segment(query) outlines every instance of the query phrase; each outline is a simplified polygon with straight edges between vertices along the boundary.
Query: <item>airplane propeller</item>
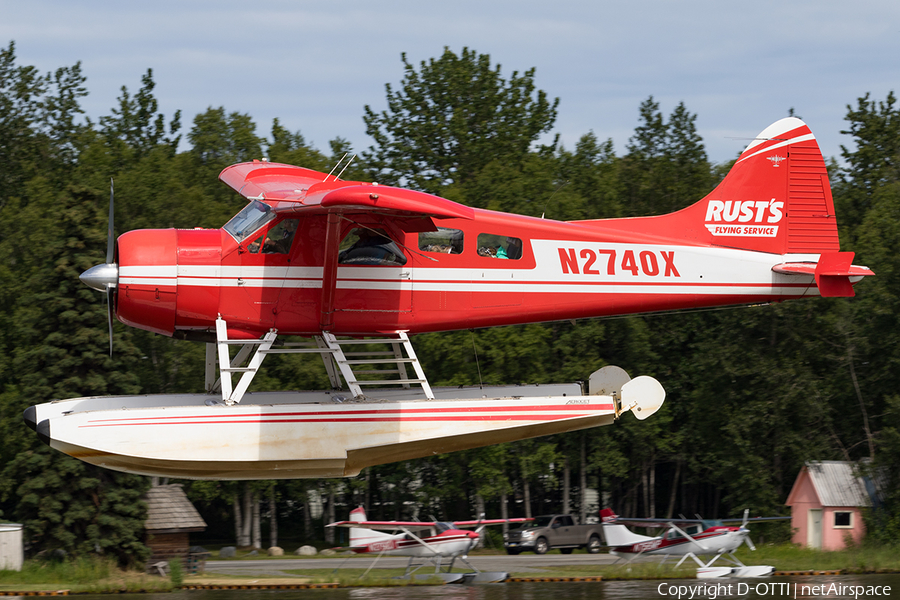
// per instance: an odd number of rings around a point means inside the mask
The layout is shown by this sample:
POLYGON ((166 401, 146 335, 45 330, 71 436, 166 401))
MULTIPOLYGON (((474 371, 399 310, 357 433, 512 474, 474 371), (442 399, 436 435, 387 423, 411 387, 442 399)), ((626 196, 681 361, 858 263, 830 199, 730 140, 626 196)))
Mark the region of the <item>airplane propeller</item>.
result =
POLYGON ((113 262, 115 257, 114 216, 114 196, 113 179, 110 183, 110 194, 108 228, 108 239, 106 259, 106 263, 92 267, 80 275, 79 279, 85 284, 94 289, 106 293, 108 318, 110 357, 113 353, 113 303, 115 299, 115 291, 118 281, 118 265, 113 262))
POLYGON ((756 549, 750 538, 750 532, 746 526, 749 519, 749 509, 745 509, 742 522, 739 531, 740 532, 745 534, 744 541, 751 551, 755 551, 756 549))

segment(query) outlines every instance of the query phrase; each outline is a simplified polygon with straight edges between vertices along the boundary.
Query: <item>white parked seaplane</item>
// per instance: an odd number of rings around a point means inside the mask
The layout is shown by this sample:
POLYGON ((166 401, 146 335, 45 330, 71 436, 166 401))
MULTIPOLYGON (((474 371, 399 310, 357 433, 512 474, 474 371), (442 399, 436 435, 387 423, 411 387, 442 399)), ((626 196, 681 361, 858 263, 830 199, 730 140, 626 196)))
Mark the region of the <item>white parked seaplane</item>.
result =
POLYGON ((611 547, 610 554, 623 558, 627 557, 630 562, 642 555, 663 555, 663 564, 670 556, 681 556, 675 568, 691 557, 698 565, 697 578, 734 577, 759 577, 773 574, 775 568, 771 566, 746 566, 733 554, 741 544, 745 544, 752 550, 756 550, 749 536, 748 523, 766 521, 790 519, 790 517, 765 517, 749 518, 749 509, 745 511, 742 519, 628 519, 619 517, 609 508, 601 510, 600 514, 607 545, 611 547), (654 537, 637 534, 627 530, 626 525, 650 528, 668 528, 664 534, 654 537), (713 563, 721 558, 735 565, 714 567, 713 563), (698 556, 713 556, 704 563, 698 556), (725 523, 740 523, 740 526, 730 526, 725 523))
POLYGON ((332 523, 326 527, 349 527, 350 543, 349 550, 359 554, 377 554, 378 559, 383 555, 410 557, 403 577, 408 578, 424 566, 434 565, 434 573, 416 576, 422 578, 437 577, 448 583, 488 583, 502 581, 508 578, 508 572, 481 572, 467 561, 467 555, 479 542, 479 533, 485 526, 507 523, 520 523, 532 520, 525 518, 479 520, 446 522, 436 521, 427 522, 411 521, 367 521, 364 507, 359 507, 350 512, 350 520, 332 523), (473 573, 452 573, 453 565, 457 558, 472 569, 473 573), (446 559, 450 559, 445 572, 441 569, 446 559), (466 528, 477 528, 473 532, 466 528))

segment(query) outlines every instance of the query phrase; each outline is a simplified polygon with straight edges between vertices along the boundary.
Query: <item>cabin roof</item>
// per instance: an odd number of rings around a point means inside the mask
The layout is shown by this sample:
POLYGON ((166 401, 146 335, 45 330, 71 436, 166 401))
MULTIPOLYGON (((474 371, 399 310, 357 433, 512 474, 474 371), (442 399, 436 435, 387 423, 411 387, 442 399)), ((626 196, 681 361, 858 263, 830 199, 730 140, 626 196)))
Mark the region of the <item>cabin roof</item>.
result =
POLYGON ((871 506, 871 499, 866 491, 865 484, 854 463, 846 461, 806 461, 806 468, 822 506, 839 507, 852 507, 871 506))
POLYGON ((154 533, 168 533, 202 531, 206 529, 206 523, 187 497, 179 483, 152 487, 146 494, 146 499, 148 506, 147 518, 145 522, 145 530, 154 533))

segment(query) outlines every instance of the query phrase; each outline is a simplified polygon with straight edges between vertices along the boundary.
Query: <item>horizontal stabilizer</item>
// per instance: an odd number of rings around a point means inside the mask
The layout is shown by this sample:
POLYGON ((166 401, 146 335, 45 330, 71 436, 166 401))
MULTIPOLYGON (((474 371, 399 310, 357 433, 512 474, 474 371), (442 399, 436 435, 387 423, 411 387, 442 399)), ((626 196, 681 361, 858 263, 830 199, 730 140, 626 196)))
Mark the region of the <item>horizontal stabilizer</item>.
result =
POLYGON ((783 263, 777 265, 772 268, 775 273, 801 275, 811 275, 815 277, 816 284, 822 297, 854 297, 853 283, 852 278, 875 275, 868 267, 851 265, 855 254, 851 252, 822 253, 817 263, 809 262, 783 263))

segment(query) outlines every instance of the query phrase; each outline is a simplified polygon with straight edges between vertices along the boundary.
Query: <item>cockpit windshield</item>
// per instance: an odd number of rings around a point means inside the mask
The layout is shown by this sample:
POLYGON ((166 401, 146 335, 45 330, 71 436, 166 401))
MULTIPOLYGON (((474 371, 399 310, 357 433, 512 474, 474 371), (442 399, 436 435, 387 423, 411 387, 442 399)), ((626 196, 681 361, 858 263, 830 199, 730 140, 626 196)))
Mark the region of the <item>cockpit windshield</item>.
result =
POLYGON ((435 527, 438 534, 451 529, 454 529, 454 524, 449 522, 435 522, 435 527))
POLYGON ((247 237, 259 229, 268 222, 276 217, 274 210, 269 206, 257 200, 253 200, 224 226, 224 229, 235 238, 239 244, 247 237))

